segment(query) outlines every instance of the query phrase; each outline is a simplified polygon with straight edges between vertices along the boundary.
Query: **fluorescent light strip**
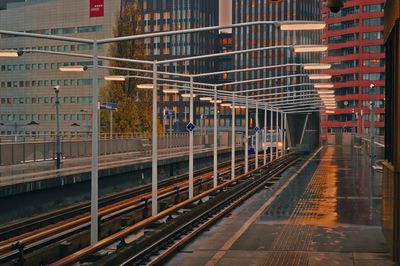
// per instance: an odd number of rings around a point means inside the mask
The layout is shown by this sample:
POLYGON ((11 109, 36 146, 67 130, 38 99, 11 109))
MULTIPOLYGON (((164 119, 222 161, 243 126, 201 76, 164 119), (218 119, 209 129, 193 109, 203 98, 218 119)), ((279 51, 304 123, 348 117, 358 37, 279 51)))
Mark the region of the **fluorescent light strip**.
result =
MULTIPOLYGON (((185 93, 180 95, 182 96, 180 97, 186 98, 190 98, 190 93, 185 93)), ((192 95, 194 99, 197 95, 196 94, 192 94, 192 95)))
POLYGON ((109 81, 124 81, 126 80, 125 76, 106 76, 105 75, 104 80, 109 81))
POLYGON ((309 79, 312 80, 328 80, 332 78, 332 75, 326 74, 311 74, 310 76, 309 74, 309 79))
POLYGON ((331 64, 325 64, 322 63, 318 64, 306 64, 302 67, 306 70, 326 70, 331 68, 331 64))
POLYGON ((163 89, 163 93, 170 94, 168 93, 174 94, 179 93, 179 90, 177 89, 163 89))
POLYGON ((313 23, 313 22, 308 23, 304 23, 292 22, 293 23, 288 22, 286 23, 284 22, 280 24, 279 28, 283 31, 296 31, 315 30, 322 30, 326 28, 326 24, 323 22, 317 22, 313 23))
POLYGON ((328 46, 324 45, 297 45, 299 46, 294 46, 294 52, 297 53, 318 52, 324 52, 328 50, 328 46))
POLYGON ((334 85, 329 83, 316 83, 315 85, 314 83, 314 88, 319 89, 330 89, 334 88, 334 85))
POLYGON ((210 101, 213 99, 210 97, 200 97, 200 100, 203 101, 210 101))

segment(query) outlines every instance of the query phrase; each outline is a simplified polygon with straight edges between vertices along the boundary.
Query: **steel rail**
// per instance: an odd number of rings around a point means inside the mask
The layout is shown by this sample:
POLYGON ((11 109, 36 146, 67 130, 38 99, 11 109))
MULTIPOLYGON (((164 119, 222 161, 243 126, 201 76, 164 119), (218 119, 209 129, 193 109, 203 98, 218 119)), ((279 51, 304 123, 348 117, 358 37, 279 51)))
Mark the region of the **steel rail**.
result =
POLYGON ((143 228, 177 211, 182 208, 203 198, 209 195, 214 192, 216 192, 253 174, 254 174, 261 169, 259 168, 250 171, 246 174, 243 174, 227 181, 211 189, 194 196, 194 197, 185 201, 181 202, 146 219, 141 221, 118 232, 110 236, 100 240, 96 243, 90 246, 84 248, 54 263, 54 264, 59 266, 64 265, 69 265, 74 263, 86 256, 94 253, 114 243, 119 241, 129 235, 134 233, 143 228))

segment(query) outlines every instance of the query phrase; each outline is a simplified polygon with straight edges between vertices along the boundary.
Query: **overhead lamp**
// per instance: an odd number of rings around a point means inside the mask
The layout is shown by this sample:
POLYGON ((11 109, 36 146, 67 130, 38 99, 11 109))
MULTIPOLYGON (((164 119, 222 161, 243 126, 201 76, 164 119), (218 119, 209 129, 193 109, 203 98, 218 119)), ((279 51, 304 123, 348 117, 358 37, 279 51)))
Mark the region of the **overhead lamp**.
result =
POLYGON ((240 109, 246 109, 248 107, 244 106, 239 106, 240 109))
POLYGON ((138 84, 137 87, 138 89, 151 90, 152 90, 154 86, 152 85, 154 84, 138 84))
POLYGON ((309 74, 309 79, 312 80, 328 80, 332 78, 332 75, 326 74, 311 74, 310 76, 309 74))
POLYGON ((324 52, 328 50, 328 46, 324 45, 297 45, 295 46, 294 47, 294 52, 297 53, 318 52, 324 52))
POLYGON ((325 113, 329 114, 333 114, 336 113, 332 110, 326 110, 325 113))
POLYGON ((318 21, 293 21, 291 22, 285 22, 279 23, 279 29, 283 31, 296 31, 315 30, 322 30, 326 28, 326 23, 318 21))
POLYGON ((125 81, 126 79, 126 77, 124 76, 106 76, 105 75, 104 80, 109 81, 125 81))
POLYGON ((316 83, 315 85, 314 83, 314 88, 319 89, 330 89, 334 88, 334 84, 328 83, 316 83))
MULTIPOLYGON (((191 94, 189 93, 188 93, 181 94, 181 97, 186 98, 190 98, 191 96, 191 94)), ((196 96, 196 94, 192 94, 192 97, 195 98, 196 96)))
POLYGON ((331 64, 328 64, 320 63, 318 64, 307 64, 303 65, 303 68, 306 70, 326 70, 331 68, 331 64))
POLYGON ((59 71, 64 72, 83 72, 87 70, 89 68, 86 66, 82 66, 79 65, 75 66, 65 66, 59 67, 59 71))
POLYGON ((231 107, 231 104, 229 103, 222 103, 221 106, 224 107, 231 107))
MULTIPOLYGON (((240 106, 235 105, 235 109, 240 109, 240 106)), ((233 106, 231 104, 230 108, 233 109, 233 106)))
POLYGON ((179 93, 179 90, 177 89, 163 89, 163 93, 170 94, 168 93, 173 94, 179 93))
POLYGON ((213 99, 210 97, 200 97, 200 100, 203 101, 210 101, 213 99))
POLYGON ((316 92, 321 95, 322 94, 334 94, 334 91, 332 90, 320 90, 316 92))
POLYGON ((0 57, 17 57, 22 55, 23 53, 23 51, 13 50, 0 50, 0 57))
POLYGON ((210 103, 215 103, 216 102, 218 104, 222 103, 222 100, 218 100, 214 101, 215 100, 210 100, 210 103))

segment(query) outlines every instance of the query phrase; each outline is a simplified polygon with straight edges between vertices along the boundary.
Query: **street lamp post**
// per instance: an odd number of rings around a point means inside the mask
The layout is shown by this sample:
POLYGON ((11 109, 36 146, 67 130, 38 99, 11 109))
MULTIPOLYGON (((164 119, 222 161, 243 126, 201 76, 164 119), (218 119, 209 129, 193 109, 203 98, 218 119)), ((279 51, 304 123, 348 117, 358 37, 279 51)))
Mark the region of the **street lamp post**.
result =
POLYGON ((375 109, 375 104, 372 96, 374 88, 375 90, 375 85, 371 83, 370 88, 371 99, 370 104, 370 118, 371 124, 370 128, 371 142, 371 165, 372 167, 375 163, 375 130, 374 126, 375 122, 375 115, 374 117, 375 109))
POLYGON ((59 95, 60 85, 59 87, 58 85, 54 87, 55 95, 56 116, 56 168, 59 169, 60 169, 61 165, 61 150, 60 131, 60 124, 59 109, 60 103, 59 99, 59 95))

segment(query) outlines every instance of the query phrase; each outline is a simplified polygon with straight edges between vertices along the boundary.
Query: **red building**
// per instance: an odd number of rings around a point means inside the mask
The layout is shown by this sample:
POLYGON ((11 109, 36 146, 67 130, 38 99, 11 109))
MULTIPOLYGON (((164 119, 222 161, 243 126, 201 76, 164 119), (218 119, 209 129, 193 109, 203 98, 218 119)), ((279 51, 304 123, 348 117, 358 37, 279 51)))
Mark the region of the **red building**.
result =
POLYGON ((336 108, 334 113, 321 113, 320 133, 321 143, 326 143, 329 135, 342 132, 370 133, 370 128, 372 116, 370 116, 370 102, 374 102, 375 110, 375 134, 384 135, 384 67, 385 61, 383 33, 384 0, 364 0, 344 1, 344 8, 337 14, 331 13, 322 0, 322 19, 326 21, 327 25, 325 32, 321 35, 322 43, 327 44, 330 49, 323 55, 322 62, 331 64, 332 68, 324 73, 332 74, 336 99, 336 108), (374 90, 369 89, 371 84, 375 85, 374 90))

